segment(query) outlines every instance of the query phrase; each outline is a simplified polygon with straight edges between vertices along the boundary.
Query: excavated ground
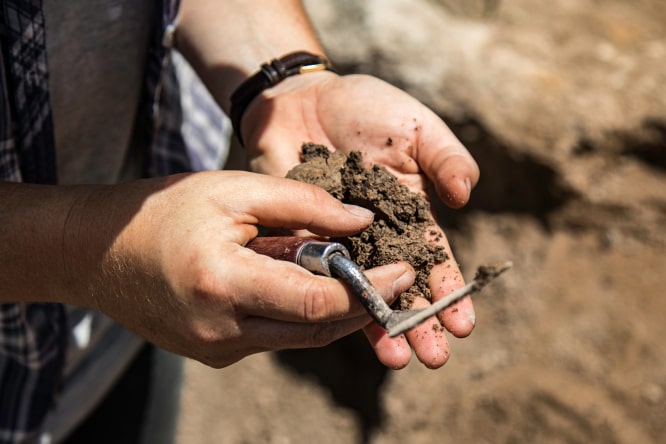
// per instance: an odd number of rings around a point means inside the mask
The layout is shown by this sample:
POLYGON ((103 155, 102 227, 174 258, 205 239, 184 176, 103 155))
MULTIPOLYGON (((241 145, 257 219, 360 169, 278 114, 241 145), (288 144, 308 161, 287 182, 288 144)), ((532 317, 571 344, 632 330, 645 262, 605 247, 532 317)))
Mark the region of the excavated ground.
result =
POLYGON ((666 86, 666 3, 660 0, 552 1, 546 5, 527 0, 369 0, 364 2, 311 0, 306 3, 331 57, 341 70, 375 74, 407 90, 438 112, 478 160, 483 175, 467 209, 455 211, 436 206, 438 218, 451 241, 455 257, 469 279, 477 265, 511 258, 515 267, 476 298, 477 327, 468 339, 451 339, 452 358, 441 370, 431 371, 414 362, 402 371, 388 371, 378 364, 361 336, 353 336, 320 350, 259 354, 220 371, 190 361, 187 365, 178 443, 366 443, 380 444, 450 442, 489 443, 655 443, 666 442, 666 302, 663 279, 666 268, 666 86))

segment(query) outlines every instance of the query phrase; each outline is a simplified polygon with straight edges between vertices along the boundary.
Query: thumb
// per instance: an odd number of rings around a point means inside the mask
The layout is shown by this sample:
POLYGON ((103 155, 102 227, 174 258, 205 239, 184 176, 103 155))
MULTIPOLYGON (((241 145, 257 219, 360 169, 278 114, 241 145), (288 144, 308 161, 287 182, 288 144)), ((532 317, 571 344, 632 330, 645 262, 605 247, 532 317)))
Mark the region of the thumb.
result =
POLYGON ((479 167, 468 151, 440 118, 432 112, 426 112, 423 118, 426 122, 422 126, 423 131, 420 136, 417 161, 434 185, 439 196, 449 207, 458 208, 463 206, 468 202, 471 191, 478 181, 479 177, 479 167))

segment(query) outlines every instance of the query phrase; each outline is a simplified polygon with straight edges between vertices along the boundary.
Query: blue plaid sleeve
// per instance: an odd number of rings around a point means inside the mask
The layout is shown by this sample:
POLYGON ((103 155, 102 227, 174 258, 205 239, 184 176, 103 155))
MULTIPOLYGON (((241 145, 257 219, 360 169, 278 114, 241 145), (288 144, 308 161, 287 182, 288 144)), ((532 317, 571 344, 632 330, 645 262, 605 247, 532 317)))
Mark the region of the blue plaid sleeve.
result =
POLYGON ((65 315, 63 306, 59 304, 0 304, 0 443, 12 443, 33 442, 48 411, 54 403, 64 362, 67 336, 64 323, 65 315))
MULTIPOLYGON (((0 2, 0 181, 25 181, 37 183, 55 183, 55 161, 52 123, 49 102, 44 26, 40 1, 7 1, 0 2)), ((33 441, 46 414, 54 403, 65 357, 67 335, 64 308, 58 304, 36 304, 12 303, 0 305, 0 443, 20 443, 33 441)))

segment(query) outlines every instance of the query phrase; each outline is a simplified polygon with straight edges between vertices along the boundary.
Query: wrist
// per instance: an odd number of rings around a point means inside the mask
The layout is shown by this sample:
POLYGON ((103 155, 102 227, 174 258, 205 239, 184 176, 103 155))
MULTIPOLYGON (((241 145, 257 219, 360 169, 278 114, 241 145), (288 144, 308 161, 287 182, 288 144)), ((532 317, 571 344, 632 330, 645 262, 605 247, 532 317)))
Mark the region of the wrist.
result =
POLYGON ((216 0, 181 0, 181 4, 174 43, 178 49, 195 69, 223 110, 229 112, 229 97, 235 88, 257 70, 261 63, 272 58, 297 50, 303 50, 318 54, 325 54, 300 0, 253 0, 249 2, 245 0, 220 1, 216 0))
POLYGON ((241 129, 241 121, 249 105, 264 91, 277 85, 289 77, 321 71, 330 71, 335 72, 330 62, 325 57, 303 51, 289 53, 282 57, 262 64, 259 70, 249 77, 236 88, 231 95, 230 117, 235 134, 240 144, 244 145, 241 129))

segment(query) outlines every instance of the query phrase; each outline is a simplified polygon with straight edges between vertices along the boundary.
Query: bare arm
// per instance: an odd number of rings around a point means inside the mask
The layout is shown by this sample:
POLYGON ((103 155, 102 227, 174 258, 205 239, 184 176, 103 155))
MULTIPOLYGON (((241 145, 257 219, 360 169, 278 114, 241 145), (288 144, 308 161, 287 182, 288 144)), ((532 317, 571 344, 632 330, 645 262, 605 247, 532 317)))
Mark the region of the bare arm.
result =
POLYGON ((324 53, 300 1, 294 0, 184 0, 181 7, 176 40, 177 47, 191 63, 225 111, 229 112, 229 96, 236 87, 259 68, 260 64, 293 51, 302 50, 322 55, 324 53))
POLYGON ((67 273, 62 249, 67 218, 77 199, 81 197, 83 189, 74 187, 60 187, 0 182, 0 251, 0 300, 4 302, 18 302, 22 301, 41 302, 64 301, 64 289, 67 285, 67 273))

